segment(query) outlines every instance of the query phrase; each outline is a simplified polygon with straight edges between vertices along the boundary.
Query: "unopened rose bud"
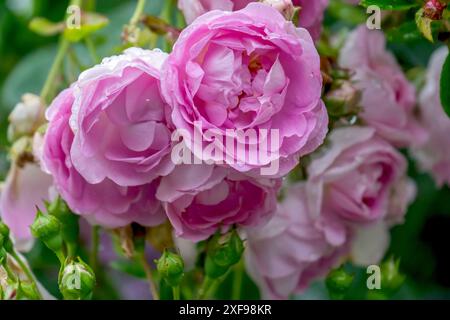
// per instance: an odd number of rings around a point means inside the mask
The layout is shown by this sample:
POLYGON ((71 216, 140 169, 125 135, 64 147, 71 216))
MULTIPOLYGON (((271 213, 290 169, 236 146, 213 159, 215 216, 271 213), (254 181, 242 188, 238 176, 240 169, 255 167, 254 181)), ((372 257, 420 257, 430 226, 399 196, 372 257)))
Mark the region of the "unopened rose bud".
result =
POLYGON ((6 250, 2 247, 0 245, 0 266, 4 265, 6 263, 7 259, 7 254, 6 250))
POLYGON ((400 261, 391 257, 385 261, 380 265, 381 278, 380 282, 381 286, 380 290, 370 290, 367 297, 371 300, 385 300, 390 298, 394 294, 398 291, 403 284, 405 280, 405 275, 401 274, 399 269, 400 261))
POLYGON ((11 251, 13 247, 12 242, 10 238, 10 231, 8 226, 1 221, 0 222, 0 248, 4 248, 7 252, 10 252, 11 251))
POLYGON ((292 0, 262 0, 261 2, 274 8, 278 11, 288 20, 292 20, 293 17, 295 12, 295 8, 292 2, 292 0))
POLYGON ((326 285, 330 295, 331 299, 337 300, 338 299, 343 299, 346 293, 349 289, 353 282, 354 276, 348 273, 342 268, 338 268, 330 272, 326 279, 326 285))
POLYGON ((424 8, 424 16, 432 20, 441 20, 443 16, 443 13, 447 6, 447 4, 442 2, 438 0, 430 0, 425 3, 424 8))
POLYGON ((390 258, 381 264, 381 284, 384 289, 394 292, 399 289, 405 280, 405 275, 401 274, 399 269, 400 263, 399 259, 390 258))
POLYGON ((355 88, 351 82, 346 80, 342 80, 336 88, 327 93, 324 99, 328 110, 331 115, 336 116, 344 116, 356 113, 361 99, 361 92, 355 88))
POLYGON ((96 280, 95 275, 92 269, 85 263, 79 258, 77 260, 67 261, 62 272, 60 276, 59 282, 59 286, 60 290, 63 295, 64 299, 69 300, 88 300, 92 298, 93 290, 95 286, 96 280))
POLYGON ((61 224, 58 219, 51 215, 46 214, 44 215, 39 209, 38 211, 35 220, 31 226, 31 231, 34 237, 39 238, 50 249, 57 254, 61 252, 63 243, 63 240, 61 234, 61 224))
POLYGON ((37 128, 44 123, 45 119, 44 114, 45 109, 39 96, 33 94, 27 93, 22 96, 22 102, 18 103, 13 110, 9 116, 8 140, 13 141, 22 136, 27 135, 32 135, 37 128))
POLYGON ((73 244, 78 241, 79 231, 79 216, 73 214, 65 202, 61 197, 57 197, 53 202, 47 205, 47 210, 49 214, 57 218, 61 225, 61 232, 63 240, 69 244, 73 244))
POLYGON ((210 242, 208 243, 207 256, 205 263, 205 271, 208 276, 212 278, 217 278, 224 274, 230 267, 239 262, 240 259, 244 250, 244 246, 242 241, 236 231, 237 230, 233 230, 223 235, 219 234, 214 235, 210 242))
POLYGON ((184 263, 182 259, 178 254, 165 250, 160 258, 157 262, 157 269, 162 278, 167 282, 170 286, 175 287, 179 285, 184 275, 184 263))

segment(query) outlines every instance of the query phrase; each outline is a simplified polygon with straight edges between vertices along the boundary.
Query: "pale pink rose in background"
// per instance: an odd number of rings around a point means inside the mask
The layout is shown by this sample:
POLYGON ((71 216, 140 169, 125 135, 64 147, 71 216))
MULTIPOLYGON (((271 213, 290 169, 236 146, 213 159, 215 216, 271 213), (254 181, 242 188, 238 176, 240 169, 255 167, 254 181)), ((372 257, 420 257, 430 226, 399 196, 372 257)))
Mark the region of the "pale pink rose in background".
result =
MULTIPOLYGON (((320 33, 322 28, 322 23, 324 12, 328 5, 328 0, 264 0, 265 3, 270 4, 283 13, 288 2, 301 7, 299 19, 299 26, 305 28, 310 32, 313 39, 316 40, 320 37, 320 33)), ((183 13, 188 24, 192 23, 196 18, 212 10, 235 11, 245 8, 250 3, 258 1, 254 0, 178 0, 178 6, 183 13)))
POLYGON ((308 168, 307 192, 309 209, 315 219, 320 219, 333 217, 334 221, 351 229, 353 239, 351 243, 351 257, 355 264, 366 265, 379 262, 383 257, 389 244, 389 229, 394 225, 402 223, 409 204, 414 200, 416 193, 415 183, 406 176, 407 161, 401 154, 387 142, 375 135, 375 129, 368 127, 350 127, 336 129, 329 135, 330 145, 324 148, 311 163, 308 168))
POLYGON ((300 6, 301 8, 299 19, 299 26, 307 29, 310 33, 313 39, 319 39, 322 28, 322 24, 324 13, 328 5, 329 0, 292 0, 294 6, 300 6))
POLYGON ((305 184, 298 184, 289 187, 286 195, 273 219, 266 225, 261 228, 248 229, 245 254, 247 271, 260 288, 264 299, 287 299, 291 294, 300 293, 309 286, 312 281, 327 275, 332 268, 336 267, 348 251, 348 237, 346 228, 327 219, 315 220, 309 212, 305 184))
POLYGON ((10 229, 17 249, 21 251, 28 251, 33 243, 33 238, 30 231, 30 226, 34 221, 37 211, 38 206, 40 210, 45 211, 44 201, 49 201, 49 190, 52 184, 52 180, 51 176, 43 172, 37 164, 29 162, 20 167, 16 164, 12 165, 7 178, 0 190, 0 210, 1 218, 10 229))
POLYGON ((394 148, 388 143, 375 135, 375 129, 367 127, 347 127, 333 130, 329 137, 329 143, 311 163, 308 168, 308 193, 312 211, 315 216, 319 216, 324 209, 331 209, 344 220, 355 223, 364 223, 383 219, 388 213, 390 196, 396 183, 406 175, 407 160, 394 148))
POLYGON ((207 165, 180 165, 170 174, 162 179, 157 192, 157 198, 163 202, 167 215, 171 222, 177 236, 196 241, 204 240, 214 233, 219 229, 224 230, 235 224, 246 227, 263 224, 271 218, 275 210, 277 199, 277 193, 281 184, 279 179, 269 180, 264 179, 256 180, 222 167, 207 165))
POLYGON ((123 226, 135 222, 148 226, 160 224, 165 218, 160 202, 155 197, 158 179, 151 183, 133 187, 119 186, 108 178, 96 184, 87 182, 74 166, 70 152, 74 142, 74 135, 69 125, 69 119, 71 115, 71 110, 74 100, 73 89, 69 88, 59 94, 47 111, 47 116, 49 123, 45 137, 41 161, 43 168, 53 176, 56 189, 74 212, 83 216, 94 224, 99 224, 105 227, 112 228, 123 226))
POLYGON ((204 157, 194 145, 194 132, 203 137, 201 150, 214 144, 227 164, 243 173, 266 166, 276 159, 280 160, 279 176, 289 172, 298 162, 298 158, 313 151, 322 143, 327 131, 328 119, 326 110, 321 99, 322 79, 320 69, 320 58, 312 40, 306 30, 296 28, 285 20, 274 8, 258 3, 251 3, 245 9, 231 13, 216 11, 205 14, 183 30, 172 52, 163 68, 162 91, 172 109, 171 118, 176 128, 186 130, 190 136, 185 142, 197 157, 204 160, 217 160, 214 156, 204 157), (237 150, 245 150, 246 158, 240 156, 241 152, 236 152, 233 147, 223 145, 204 133, 209 129, 226 137, 226 130, 268 129, 269 133, 278 130, 280 137, 263 146, 259 145, 265 139, 245 139, 238 141, 237 150), (258 151, 267 150, 268 157, 262 160, 251 148, 256 142, 258 151), (201 126, 195 126, 195 122, 201 122, 201 126))
POLYGON ((160 68, 167 55, 158 49, 151 51, 138 48, 129 48, 121 55, 104 59, 103 63, 83 72, 74 86, 74 101, 70 123, 75 136, 70 152, 72 164, 88 183, 97 184, 107 179, 121 186, 137 186, 150 182, 159 176, 169 173, 174 166, 170 158, 171 144, 171 132, 167 126, 165 116, 166 106, 160 95, 159 84, 160 68))
POLYGON ((414 155, 422 169, 431 173, 434 179, 439 186, 446 184, 450 187, 450 120, 443 110, 440 100, 440 77, 443 64, 449 50, 444 47, 435 52, 432 57, 429 66, 426 80, 426 84, 421 93, 419 98, 420 110, 419 120, 424 127, 426 127, 429 133, 429 138, 423 146, 413 150, 414 155))
POLYGON ((256 1, 254 0, 178 0, 178 7, 183 13, 188 24, 192 23, 196 18, 202 15, 207 12, 213 10, 234 11, 242 9, 249 3, 256 1))
POLYGON ((383 258, 390 244, 390 228, 396 225, 403 223, 408 207, 415 199, 417 193, 416 186, 413 180, 405 176, 401 179, 393 186, 390 197, 387 214, 383 219, 364 225, 353 225, 353 236, 351 244, 351 250, 350 257, 353 263, 357 265, 365 266, 379 263, 383 258))
POLYGON ((415 97, 415 88, 406 78, 394 57, 386 48, 386 41, 382 32, 375 30, 370 30, 365 26, 360 26, 350 34, 340 54, 339 62, 341 67, 348 68, 353 74, 352 80, 355 82, 355 86, 362 91, 362 95, 360 116, 366 124, 375 128, 378 134, 396 146, 403 147, 419 145, 425 141, 427 137, 426 131, 418 123, 414 117, 415 97))

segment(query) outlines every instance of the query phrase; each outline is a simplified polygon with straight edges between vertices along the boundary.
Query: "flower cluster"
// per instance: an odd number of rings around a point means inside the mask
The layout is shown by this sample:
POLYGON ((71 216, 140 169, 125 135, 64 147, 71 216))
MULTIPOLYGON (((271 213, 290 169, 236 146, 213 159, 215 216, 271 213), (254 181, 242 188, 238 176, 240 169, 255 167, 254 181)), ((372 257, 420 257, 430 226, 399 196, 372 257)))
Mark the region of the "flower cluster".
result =
POLYGON ((231 226, 253 227, 266 223, 275 212, 278 191, 281 185, 280 177, 288 173, 297 163, 299 157, 315 150, 322 142, 327 131, 328 118, 324 105, 320 98, 322 85, 319 56, 307 31, 287 22, 278 11, 268 6, 254 3, 235 13, 213 11, 198 18, 180 34, 172 52, 168 55, 156 49, 151 51, 131 47, 122 55, 105 59, 102 63, 82 73, 77 82, 61 93, 47 110, 48 128, 43 141, 42 161, 43 169, 52 176, 56 189, 72 210, 92 222, 111 229, 135 222, 145 226, 159 225, 168 217, 177 235, 196 241, 208 238, 219 229, 224 231, 231 226), (234 145, 220 149, 227 160, 220 164, 216 163, 217 152, 209 158, 197 153, 196 144, 200 141, 203 150, 216 143, 207 134, 207 128, 225 136, 232 130, 257 130, 278 131, 277 141, 270 141, 267 161, 258 156, 260 143, 245 136, 234 145), (174 163, 172 154, 175 144, 172 137, 182 130, 184 144, 202 163, 174 163), (257 170, 279 159, 280 170, 267 178, 257 170), (238 158, 240 149, 246 151, 243 158, 238 158))
MULTIPOLYGON (((10 136, 14 143, 13 164, 0 197, 1 218, 9 227, 17 249, 30 248, 32 224, 38 207, 40 218, 49 216, 41 213, 49 209, 47 201, 61 198, 71 211, 93 225, 109 229, 138 225, 148 228, 170 225, 180 245, 214 238, 215 257, 207 256, 205 263, 221 276, 228 270, 221 265, 224 255, 239 262, 244 237, 246 268, 265 298, 284 298, 303 291, 316 279, 324 276, 348 258, 356 265, 379 264, 388 248, 390 228, 403 222, 408 207, 416 197, 416 185, 407 175, 408 159, 398 148, 404 148, 414 156, 423 170, 431 172, 438 185, 450 184, 450 155, 445 146, 449 145, 450 121, 443 113, 439 98, 439 75, 448 49, 438 50, 432 58, 426 84, 416 102, 416 88, 407 78, 394 56, 387 50, 384 33, 361 26, 349 34, 336 60, 327 63, 316 49, 328 0, 222 0, 179 0, 178 5, 188 24, 180 33, 170 53, 133 47, 81 73, 78 79, 56 97, 45 112, 40 97, 26 96, 10 116, 10 136), (335 120, 324 96, 330 88, 323 85, 328 63, 346 75, 341 92, 332 96, 337 100, 351 96, 355 122, 335 120), (300 7, 299 25, 289 21, 300 7)), ((183 276, 184 261, 164 248, 164 257, 158 264, 175 288, 183 276), (176 282, 170 277, 169 266, 177 270, 176 282), (176 261, 176 267, 166 265, 171 261, 176 261)), ((64 283, 71 275, 70 270, 83 270, 92 289, 95 281, 94 273, 85 262, 68 259, 64 264, 71 267, 63 273, 64 283)), ((65 295, 78 297, 80 293, 63 287, 65 295)), ((55 217, 55 228, 61 249, 60 227, 55 217)), ((89 290, 83 296, 90 297, 93 293, 89 290)))

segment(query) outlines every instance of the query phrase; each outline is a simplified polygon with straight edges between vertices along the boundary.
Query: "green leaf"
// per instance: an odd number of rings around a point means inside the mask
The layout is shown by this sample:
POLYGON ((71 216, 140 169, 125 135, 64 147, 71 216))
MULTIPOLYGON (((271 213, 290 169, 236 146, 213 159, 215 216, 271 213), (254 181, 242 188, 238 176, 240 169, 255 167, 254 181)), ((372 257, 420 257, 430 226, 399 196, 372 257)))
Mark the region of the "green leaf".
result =
POLYGON ((81 21, 81 26, 77 27, 70 28, 66 28, 64 32, 64 37, 68 40, 72 42, 77 42, 88 36, 93 33, 105 27, 109 22, 107 18, 101 15, 94 13, 83 13, 81 21))
POLYGON ((418 6, 418 4, 411 0, 362 0, 359 4, 365 7, 368 7, 372 5, 375 5, 379 7, 383 10, 407 10, 414 7, 418 6))
POLYGON ((351 24, 356 25, 364 23, 368 19, 363 9, 359 7, 338 1, 333 1, 329 3, 328 12, 330 15, 338 20, 342 20, 351 24))
POLYGON ((387 39, 391 42, 407 42, 422 39, 422 35, 420 31, 419 31, 415 22, 413 21, 408 21, 395 28, 390 29, 386 33, 387 39))
POLYGON ((52 36, 57 34, 63 32, 65 27, 63 23, 55 23, 45 18, 41 17, 37 17, 35 18, 34 18, 30 21, 29 26, 30 30, 40 35, 45 36, 52 36))
POLYGON ((450 117, 450 54, 449 52, 446 59, 442 70, 440 82, 440 93, 441 103, 447 115, 450 117))
POLYGON ((419 30, 425 38, 431 42, 434 42, 433 38, 431 25, 432 21, 432 20, 425 16, 424 15, 424 10, 420 9, 416 14, 415 18, 416 24, 419 30))

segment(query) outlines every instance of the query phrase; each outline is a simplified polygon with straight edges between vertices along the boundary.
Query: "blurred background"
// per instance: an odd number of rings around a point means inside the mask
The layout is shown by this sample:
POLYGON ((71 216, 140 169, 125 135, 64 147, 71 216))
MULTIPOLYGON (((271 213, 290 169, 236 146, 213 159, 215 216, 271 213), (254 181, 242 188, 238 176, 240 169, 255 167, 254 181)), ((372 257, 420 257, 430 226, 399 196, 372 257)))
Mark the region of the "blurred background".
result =
MULTIPOLYGON (((410 161, 410 174, 418 183, 418 198, 409 210, 404 224, 393 229, 390 249, 386 257, 394 257, 400 260, 400 270, 406 277, 405 283, 393 297, 399 299, 450 299, 450 191, 448 187, 438 190, 430 177, 417 171, 414 162, 410 161)), ((31 19, 38 16, 57 22, 63 19, 69 1, 43 0, 0 0, 0 181, 4 180, 8 167, 7 151, 9 146, 6 137, 8 114, 24 93, 28 92, 39 94, 56 53, 58 37, 42 37, 31 31, 28 26, 31 19)), ((98 54, 102 57, 114 54, 120 50, 122 28, 132 16, 136 1, 104 0, 95 1, 96 11, 107 17, 109 21, 108 26, 93 35, 98 54)), ((419 85, 430 55, 435 48, 420 37, 410 39, 406 42, 399 41, 392 35, 389 46, 405 69, 411 80, 419 85)), ((350 10, 333 1, 326 15, 325 24, 328 32, 341 32, 347 30, 364 21, 364 11, 358 9, 350 10)), ((56 295, 55 257, 38 244, 28 256, 40 280, 56 295)), ((346 269, 355 274, 356 280, 346 298, 351 299, 364 299, 367 293, 365 270, 346 265, 346 269)), ((323 299, 328 298, 324 283, 318 281, 306 293, 298 298, 323 299)), ((88 52, 82 44, 74 48, 79 65, 88 67, 92 64, 88 52)), ((119 286, 116 281, 104 281, 110 283, 95 298, 115 298, 120 296, 112 286, 119 286)), ((160 14, 164 0, 149 0, 145 13, 156 15, 160 14)), ((258 296, 255 286, 247 279, 248 290, 243 290, 246 295, 242 298, 254 298, 258 296)), ((124 269, 116 260, 110 263, 111 269, 124 269)), ((139 289, 132 298, 146 298, 139 289)), ((67 78, 74 77, 68 64, 64 70, 69 74, 67 78)), ((132 277, 120 276, 126 281, 135 283, 132 277)), ((117 278, 119 274, 113 273, 110 277, 117 278)), ((223 291, 227 290, 225 281, 223 291)))

